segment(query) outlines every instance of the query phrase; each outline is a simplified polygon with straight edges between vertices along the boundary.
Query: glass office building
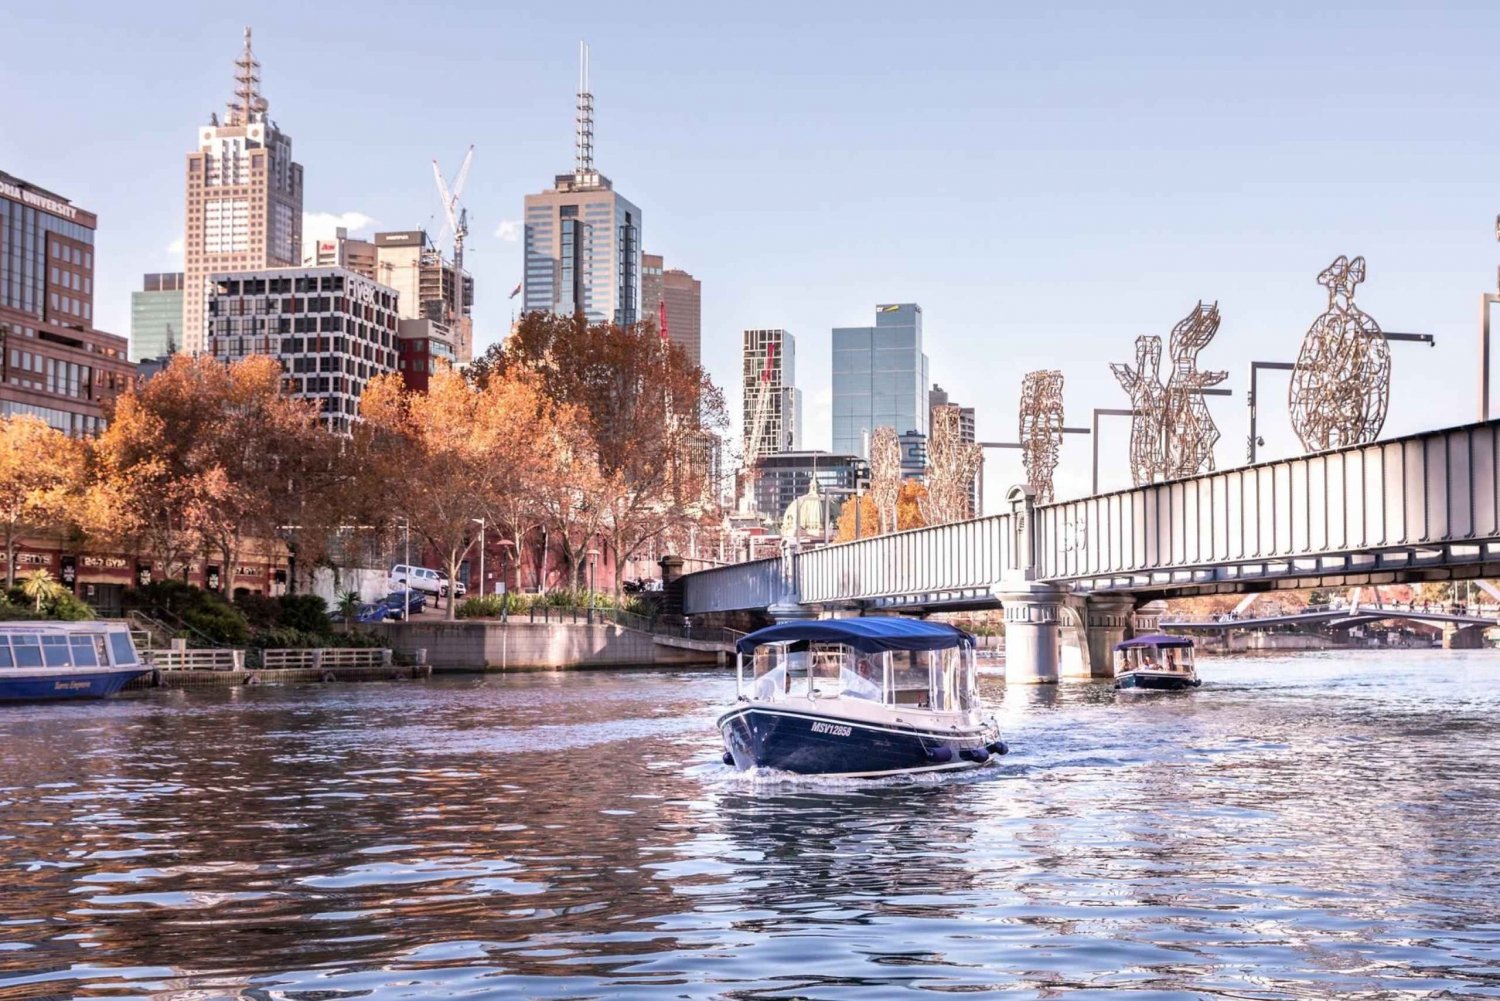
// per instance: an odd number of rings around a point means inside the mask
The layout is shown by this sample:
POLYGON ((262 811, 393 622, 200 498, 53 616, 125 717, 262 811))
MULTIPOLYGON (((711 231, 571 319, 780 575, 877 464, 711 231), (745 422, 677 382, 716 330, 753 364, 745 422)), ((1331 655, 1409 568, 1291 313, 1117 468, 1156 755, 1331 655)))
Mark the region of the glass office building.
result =
POLYGON ((868 458, 867 436, 877 427, 891 427, 899 434, 914 432, 925 438, 929 434, 928 359, 923 351, 922 310, 916 303, 877 305, 875 326, 832 329, 832 451, 868 458))
POLYGON ((184 304, 184 273, 153 273, 144 275, 143 290, 131 293, 131 324, 129 344, 129 359, 133 362, 162 357, 176 352, 182 345, 181 329, 184 304))

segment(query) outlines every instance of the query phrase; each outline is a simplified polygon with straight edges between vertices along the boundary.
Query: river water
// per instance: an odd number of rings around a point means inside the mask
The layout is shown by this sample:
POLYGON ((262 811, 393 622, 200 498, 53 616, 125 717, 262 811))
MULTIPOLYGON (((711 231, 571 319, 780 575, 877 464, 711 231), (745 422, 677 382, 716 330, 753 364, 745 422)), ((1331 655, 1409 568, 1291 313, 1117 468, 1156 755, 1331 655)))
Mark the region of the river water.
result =
POLYGON ((0 997, 131 997, 880 998, 925 991, 1072 999, 1500 997, 1500 655, 1432 651, 1209 660, 1203 689, 1184 695, 1121 695, 1104 685, 1008 689, 993 676, 982 687, 1015 751, 996 765, 958 777, 835 783, 737 776, 720 764, 714 711, 732 697, 732 681, 715 672, 600 672, 135 695, 106 703, 0 707, 0 997))

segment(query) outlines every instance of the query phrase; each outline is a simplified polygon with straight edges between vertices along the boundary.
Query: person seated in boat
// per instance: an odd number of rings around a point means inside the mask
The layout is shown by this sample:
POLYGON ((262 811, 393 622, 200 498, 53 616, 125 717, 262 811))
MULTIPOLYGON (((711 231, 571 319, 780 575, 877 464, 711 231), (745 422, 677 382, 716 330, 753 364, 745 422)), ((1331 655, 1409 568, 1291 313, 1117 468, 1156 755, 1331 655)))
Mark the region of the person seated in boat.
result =
POLYGON ((1165 670, 1171 672, 1177 670, 1177 660, 1175 651, 1169 648, 1164 651, 1165 670))
POLYGON ((755 679, 753 691, 753 698, 758 701, 774 701, 784 698, 787 690, 787 671, 784 665, 780 664, 755 679))
POLYGON ((840 669, 841 696, 859 698, 874 701, 881 701, 882 696, 881 673, 868 656, 861 655, 856 659, 852 670, 847 663, 840 669))

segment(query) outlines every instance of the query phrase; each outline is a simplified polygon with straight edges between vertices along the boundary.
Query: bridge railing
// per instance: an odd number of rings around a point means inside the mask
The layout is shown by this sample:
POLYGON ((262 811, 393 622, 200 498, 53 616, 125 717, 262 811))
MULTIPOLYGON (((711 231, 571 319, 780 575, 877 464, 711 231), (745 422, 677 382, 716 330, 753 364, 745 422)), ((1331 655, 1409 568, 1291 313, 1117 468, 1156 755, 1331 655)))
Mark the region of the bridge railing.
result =
POLYGON ((1193 567, 1209 567, 1439 545, 1500 536, 1500 492, 1497 488, 1500 441, 1495 421, 1409 436, 1349 449, 1271 462, 1037 508, 1039 578, 1054 580, 1124 576, 1193 567))
POLYGON ((797 555, 797 578, 802 602, 831 603, 912 595, 947 593, 986 588, 1015 573, 1018 563, 1011 514, 1001 514, 974 520, 924 528, 810 550, 797 555))
POLYGON ((681 578, 683 586, 683 609, 687 614, 732 611, 750 608, 765 608, 776 602, 783 591, 781 561, 773 558, 749 561, 686 574, 681 578))

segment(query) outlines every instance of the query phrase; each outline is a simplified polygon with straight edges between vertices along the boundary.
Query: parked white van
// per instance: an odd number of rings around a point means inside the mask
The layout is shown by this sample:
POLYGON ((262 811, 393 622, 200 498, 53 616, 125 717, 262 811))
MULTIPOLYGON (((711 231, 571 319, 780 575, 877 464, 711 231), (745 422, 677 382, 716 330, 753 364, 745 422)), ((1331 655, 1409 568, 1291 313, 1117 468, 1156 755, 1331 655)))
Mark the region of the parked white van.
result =
MULTIPOLYGON (((413 590, 444 597, 448 590, 448 579, 446 574, 430 568, 408 565, 396 565, 391 568, 388 584, 391 591, 398 591, 408 587, 413 590)), ((463 596, 467 590, 460 581, 456 590, 457 596, 463 596)))

